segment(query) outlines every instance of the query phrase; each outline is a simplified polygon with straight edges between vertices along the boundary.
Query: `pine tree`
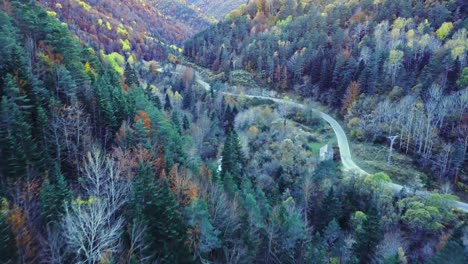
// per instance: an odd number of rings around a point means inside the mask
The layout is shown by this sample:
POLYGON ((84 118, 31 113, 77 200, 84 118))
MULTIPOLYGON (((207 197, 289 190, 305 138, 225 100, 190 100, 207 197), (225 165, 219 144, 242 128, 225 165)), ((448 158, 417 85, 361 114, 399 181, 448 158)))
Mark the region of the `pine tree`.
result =
POLYGON ((339 200, 335 193, 332 187, 327 194, 323 199, 319 208, 317 216, 318 218, 316 222, 316 231, 322 232, 329 223, 334 219, 339 219, 341 214, 341 205, 339 200))
POLYGON ((384 234, 382 227, 380 223, 380 218, 377 211, 375 207, 371 207, 367 214, 368 218, 364 221, 362 230, 357 233, 356 238, 356 242, 353 247, 353 251, 360 263, 370 263, 372 260, 376 251, 376 248, 383 238, 384 234))
POLYGON ((139 119, 135 124, 134 126, 133 141, 135 145, 140 145, 145 147, 149 147, 148 131, 144 124, 144 121, 141 119, 139 119))
POLYGON ((42 188, 40 192, 40 201, 41 215, 42 219, 45 224, 53 223, 57 223, 59 221, 62 214, 64 212, 65 204, 71 201, 72 196, 64 177, 60 172, 57 164, 54 170, 53 181, 45 180, 43 184, 42 188))
POLYGON ((233 179, 232 174, 229 172, 228 172, 224 174, 223 179, 222 177, 224 187, 227 192, 228 193, 233 196, 236 193, 240 190, 233 179))
POLYGON ((180 122, 179 114, 175 111, 174 111, 171 116, 171 119, 179 135, 183 134, 182 133, 182 126, 180 122))
POLYGON ((130 88, 134 86, 140 86, 136 71, 131 66, 128 62, 125 67, 124 73, 125 79, 125 84, 127 84, 130 88))
POLYGON ((184 115, 183 120, 183 128, 185 131, 189 129, 190 129, 190 122, 187 116, 188 115, 184 115))
POLYGON ((187 211, 187 215, 189 216, 189 223, 190 229, 189 234, 194 253, 197 257, 206 258, 207 254, 216 249, 221 247, 221 242, 218 236, 221 232, 213 227, 210 219, 210 215, 208 211, 208 206, 205 201, 200 199, 195 199, 191 204, 187 211))
POLYGON ((228 135, 225 142, 222 154, 221 175, 224 176, 228 172, 230 173, 233 179, 237 186, 241 186, 242 178, 244 159, 241 149, 241 147, 237 133, 235 131, 231 131, 228 135))
POLYGON ((167 111, 171 111, 172 109, 172 107, 170 99, 168 94, 166 94, 165 99, 164 110, 167 111))
POLYGON ((133 184, 130 202, 130 216, 145 224, 147 228, 145 238, 148 244, 148 255, 153 254, 164 263, 183 263, 187 261, 188 257, 188 250, 185 244, 186 238, 186 227, 181 214, 179 210, 177 201, 169 186, 167 179, 165 177, 160 184, 156 184, 153 179, 153 173, 151 167, 146 164, 141 164, 133 184))
POLYGON ((38 162, 39 156, 37 149, 32 137, 32 130, 29 110, 30 108, 28 99, 22 95, 12 76, 8 74, 5 78, 3 90, 5 95, 1 97, 0 108, 0 146, 2 146, 3 151, 0 152, 0 169, 8 179, 16 179, 25 175, 27 166, 38 162))

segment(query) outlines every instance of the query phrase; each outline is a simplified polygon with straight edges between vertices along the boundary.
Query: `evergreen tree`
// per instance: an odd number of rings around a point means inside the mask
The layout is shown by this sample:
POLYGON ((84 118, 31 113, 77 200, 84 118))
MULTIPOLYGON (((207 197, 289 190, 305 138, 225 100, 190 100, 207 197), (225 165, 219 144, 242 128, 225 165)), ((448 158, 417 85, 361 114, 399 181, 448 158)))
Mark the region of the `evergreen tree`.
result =
POLYGON ((360 263, 370 263, 372 260, 376 251, 377 245, 382 241, 384 234, 382 227, 380 223, 380 218, 376 209, 372 206, 369 210, 367 214, 367 219, 364 221, 362 230, 357 232, 356 237, 356 242, 353 247, 353 251, 360 263))
POLYGON ((159 97, 160 96, 155 95, 152 97, 154 104, 158 110, 162 110, 162 103, 159 97))
POLYGON ((226 191, 232 196, 239 191, 238 187, 233 179, 232 175, 230 172, 226 172, 223 177, 223 184, 226 191))
POLYGON ((164 263, 185 263, 188 259, 188 250, 185 243, 187 239, 186 234, 186 226, 179 210, 177 201, 169 186, 167 179, 165 177, 160 184, 156 184, 153 179, 153 173, 151 167, 146 164, 141 164, 133 184, 130 202, 130 217, 144 223, 147 228, 145 238, 148 244, 148 255, 153 255, 164 263))
POLYGON ((437 252, 428 262, 430 264, 441 264, 446 263, 457 264, 468 263, 468 252, 464 246, 463 237, 463 229, 466 228, 466 224, 456 227, 451 237, 444 247, 437 252))
POLYGON ((131 67, 130 63, 127 63, 125 67, 124 74, 125 80, 125 84, 129 86, 130 88, 136 86, 140 86, 136 71, 131 67))
POLYGON ((135 123, 134 128, 133 139, 134 145, 140 145, 146 147, 150 147, 150 143, 148 137, 149 130, 145 127, 144 122, 142 119, 140 119, 135 123))
POLYGON ((321 237, 319 233, 317 232, 312 237, 310 244, 308 248, 306 259, 308 261, 305 263, 309 263, 318 264, 327 263, 328 261, 326 258, 326 246, 323 242, 321 237))
POLYGON ((191 229, 189 233, 192 246, 193 244, 195 256, 202 259, 206 259, 208 255, 207 254, 216 249, 221 247, 221 240, 217 237, 221 232, 213 227, 211 222, 207 204, 204 200, 200 199, 195 199, 191 204, 187 211, 189 219, 189 225, 191 229))
POLYGON ((327 226, 324 231, 323 234, 324 242, 328 247, 330 253, 330 257, 339 257, 341 252, 342 252, 342 248, 344 245, 344 238, 340 227, 336 221, 336 219, 333 219, 327 226))
POLYGON ((188 115, 184 115, 183 120, 183 128, 185 131, 189 129, 190 129, 190 122, 187 116, 188 115))
POLYGON ((65 205, 67 202, 71 201, 72 196, 64 177, 60 172, 57 164, 55 167, 55 171, 53 174, 53 181, 45 180, 43 184, 42 188, 40 192, 40 201, 41 215, 43 223, 47 224, 52 223, 56 223, 60 221, 60 218, 64 211, 65 205))
POLYGON ((171 111, 172 109, 172 107, 170 99, 168 94, 166 94, 165 99, 164 110, 167 111, 171 111))
POLYGON ((3 149, 0 153, 0 169, 8 179, 16 179, 25 175, 27 166, 32 165, 39 159, 35 143, 32 137, 32 130, 29 111, 30 107, 29 103, 29 99, 22 95, 12 76, 8 74, 5 79, 3 88, 4 94, 1 99, 0 106, 0 145, 3 149))
POLYGON ((193 92, 191 88, 186 88, 183 93, 183 97, 182 104, 183 109, 189 110, 190 109, 194 106, 194 97, 193 92))
POLYGON ((322 201, 319 209, 317 214, 316 227, 316 231, 322 232, 330 222, 334 219, 339 219, 341 214, 341 205, 339 200, 335 193, 333 188, 331 188, 322 201))
POLYGON ((179 115, 175 110, 173 113, 172 111, 171 119, 173 123, 174 124, 178 134, 181 135, 182 133, 182 126, 180 120, 179 115))
POLYGON ((241 186, 240 185, 242 181, 243 166, 244 160, 238 136, 235 131, 230 131, 226 138, 222 154, 221 175, 224 176, 228 172, 230 173, 233 179, 237 186, 241 186))

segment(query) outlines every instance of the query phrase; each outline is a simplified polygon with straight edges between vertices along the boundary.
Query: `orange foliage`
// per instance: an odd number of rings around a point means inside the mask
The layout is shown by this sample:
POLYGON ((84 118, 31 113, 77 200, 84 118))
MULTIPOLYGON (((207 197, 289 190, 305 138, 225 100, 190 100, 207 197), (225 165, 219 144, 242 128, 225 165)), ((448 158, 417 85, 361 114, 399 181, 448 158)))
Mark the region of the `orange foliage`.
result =
POLYGON ((266 31, 268 27, 267 26, 266 21, 267 23, 267 18, 264 12, 258 12, 252 21, 252 25, 251 34, 257 36, 258 34, 258 33, 266 31))
MULTIPOLYGON (((135 47, 133 51, 138 51, 138 59, 156 59, 160 60, 165 59, 167 46, 162 40, 179 45, 192 34, 205 28, 210 25, 196 9, 189 16, 177 9, 166 8, 157 1, 146 1, 136 0, 120 1, 118 5, 112 4, 109 0, 93 1, 90 9, 79 7, 79 1, 50 1, 40 0, 39 3, 47 10, 56 12, 61 21, 74 26, 71 29, 80 39, 101 49, 107 54, 114 52, 125 53, 122 46, 112 42, 121 39, 128 39, 131 47, 135 47), (97 22, 101 18, 101 25, 97 22), (119 27, 123 30, 117 31, 119 27)), ((9 9, 8 1, 3 1, 3 8, 0 2, 0 8, 9 9)), ((179 5, 174 1, 174 6, 179 5)))
POLYGON ((35 263, 38 249, 34 244, 34 237, 30 234, 30 229, 27 225, 27 216, 25 211, 15 205, 13 209, 12 209, 8 218, 8 222, 15 237, 16 247, 17 245, 19 255, 24 259, 24 263, 35 263))
POLYGON ((11 4, 9 0, 4 0, 3 3, 3 5, 1 7, 2 10, 9 15, 13 14, 12 13, 12 8, 11 4))
POLYGON ((360 90, 360 88, 357 82, 353 81, 348 87, 346 92, 345 97, 343 101, 343 105, 342 110, 345 112, 349 111, 354 103, 358 98, 360 90))
POLYGON ((204 177, 206 181, 207 182, 211 182, 212 178, 212 171, 205 165, 204 165, 200 167, 199 171, 200 175, 204 177))
POLYGON ((165 169, 163 169, 160 174, 159 177, 159 179, 163 179, 166 178, 166 173, 165 169))
POLYGON ((123 121, 120 127, 118 132, 116 134, 116 141, 119 142, 124 142, 125 139, 127 134, 128 127, 126 121, 123 121))
POLYGON ((352 20, 355 22, 365 22, 367 20, 367 16, 365 12, 362 11, 357 13, 352 17, 352 20))
POLYGON ((132 149, 123 150, 119 147, 113 149, 112 155, 116 162, 117 167, 121 173, 122 176, 130 179, 134 178, 138 170, 139 164, 144 162, 149 164, 153 167, 156 163, 156 160, 149 150, 139 146, 132 149))
POLYGON ((171 169, 168 176, 169 183, 172 191, 175 195, 179 203, 186 205, 190 204, 193 201, 199 198, 199 194, 200 190, 199 186, 193 181, 189 171, 185 170, 179 171, 178 165, 174 165, 171 169))
POLYGON ((155 169, 156 171, 156 175, 161 176, 161 179, 163 175, 162 174, 164 171, 164 175, 165 177, 165 173, 164 170, 166 165, 165 160, 166 157, 165 156, 164 146, 160 146, 158 150, 158 155, 156 161, 155 169))
POLYGON ((44 51, 42 52, 46 55, 50 62, 52 62, 56 64, 62 64, 63 62, 63 55, 54 50, 50 45, 46 44, 42 41, 39 41, 38 45, 38 49, 44 51))
POLYGON ((125 77, 122 75, 119 80, 123 90, 127 92, 128 92, 130 88, 125 82, 125 77))
POLYGON ((438 244, 436 248, 437 250, 438 251, 445 247, 446 244, 451 237, 452 234, 451 233, 447 233, 442 235, 438 244))
POLYGON ((151 130, 151 120, 146 112, 142 111, 138 111, 138 112, 134 120, 135 123, 139 121, 140 119, 142 120, 144 125, 147 130, 151 130))
POLYGON ((188 88, 192 82, 194 78, 194 73, 195 75, 194 69, 190 67, 186 67, 181 76, 182 83, 184 87, 184 88, 188 88))

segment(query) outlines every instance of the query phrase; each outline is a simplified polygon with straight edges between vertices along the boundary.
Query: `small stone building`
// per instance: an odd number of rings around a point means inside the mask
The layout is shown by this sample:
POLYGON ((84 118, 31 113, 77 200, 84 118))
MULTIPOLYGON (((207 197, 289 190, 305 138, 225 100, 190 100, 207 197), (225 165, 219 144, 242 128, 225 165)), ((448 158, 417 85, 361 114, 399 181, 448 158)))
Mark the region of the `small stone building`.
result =
POLYGON ((327 144, 320 148, 320 161, 322 161, 333 160, 334 154, 333 148, 327 144))

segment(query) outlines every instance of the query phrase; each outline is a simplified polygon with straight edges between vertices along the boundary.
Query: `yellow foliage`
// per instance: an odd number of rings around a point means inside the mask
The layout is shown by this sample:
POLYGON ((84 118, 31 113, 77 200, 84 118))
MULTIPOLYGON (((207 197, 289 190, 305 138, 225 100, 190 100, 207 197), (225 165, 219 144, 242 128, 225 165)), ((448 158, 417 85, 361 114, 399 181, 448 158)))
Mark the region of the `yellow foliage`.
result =
POLYGON ((121 75, 125 72, 124 71, 123 67, 125 63, 125 60, 123 56, 118 53, 114 52, 108 55, 107 55, 102 51, 100 51, 101 57, 107 61, 111 67, 112 68, 121 75))
POLYGON ((106 26, 109 31, 112 30, 112 27, 110 23, 108 22, 106 22, 106 26))
POLYGON ((7 214, 9 211, 9 203, 7 199, 6 198, 2 198, 0 202, 0 213, 3 214, 7 214))
POLYGON ((127 39, 129 38, 129 34, 127 30, 120 24, 117 29, 117 33, 123 38, 127 38, 127 39))
POLYGON ((181 53, 183 51, 182 48, 180 48, 175 45, 171 45, 168 47, 174 50, 181 53))
POLYGON ((259 129, 255 126, 251 126, 249 129, 249 133, 253 136, 257 136, 259 132, 259 129))
POLYGON ((121 39, 120 38, 120 42, 122 46, 122 50, 125 51, 131 50, 131 45, 128 39, 123 40, 121 39))
POLYGON ((56 17, 57 15, 57 13, 53 11, 46 11, 48 15, 48 16, 52 17, 56 17))
POLYGON ((403 18, 398 17, 394 22, 393 25, 394 29, 402 29, 405 25, 405 19, 403 18))
POLYGON ((451 53, 451 54, 453 58, 454 59, 460 58, 459 59, 465 54, 465 47, 461 46, 454 48, 451 53))
POLYGON ((415 31, 412 29, 410 30, 406 33, 407 45, 407 46, 411 48, 412 47, 414 46, 414 41, 415 31))
POLYGON ((86 73, 91 76, 95 78, 96 78, 97 74, 96 70, 91 66, 89 62, 86 62, 84 66, 84 69, 85 73, 86 73))
POLYGON ((351 128, 352 128, 358 125, 360 121, 361 120, 357 117, 355 117, 351 119, 348 123, 348 127, 351 128))
POLYGON ((55 6, 56 9, 62 9, 62 5, 60 3, 56 3, 55 6))
POLYGON ((98 201, 98 198, 93 196, 90 197, 86 200, 79 198, 77 198, 72 202, 76 205, 89 205, 94 203, 98 201))
POLYGON ((172 64, 177 64, 178 62, 178 58, 173 54, 169 54, 168 57, 169 62, 174 63, 172 64))
POLYGON ((173 96, 173 99, 177 101, 181 101, 182 99, 182 95, 177 91, 176 91, 173 96))
POLYGON ((441 26, 436 32, 436 36, 441 40, 444 40, 450 33, 453 28, 453 24, 450 22, 444 22, 441 26))
POLYGON ((98 19, 98 25, 101 26, 102 26, 103 22, 103 20, 102 19, 98 19))
POLYGON ((90 11, 92 7, 87 3, 85 1, 77 0, 76 0, 79 5, 84 9, 87 11, 90 11))

